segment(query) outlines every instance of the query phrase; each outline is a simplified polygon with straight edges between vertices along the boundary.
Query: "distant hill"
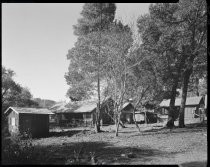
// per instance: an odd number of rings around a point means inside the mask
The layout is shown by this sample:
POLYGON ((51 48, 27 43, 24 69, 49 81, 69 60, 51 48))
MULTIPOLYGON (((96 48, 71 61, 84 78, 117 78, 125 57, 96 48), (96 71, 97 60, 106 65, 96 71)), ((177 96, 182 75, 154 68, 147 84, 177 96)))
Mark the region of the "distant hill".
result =
POLYGON ((56 104, 57 102, 52 100, 37 98, 32 99, 37 102, 39 105, 39 107, 44 108, 49 108, 56 104))

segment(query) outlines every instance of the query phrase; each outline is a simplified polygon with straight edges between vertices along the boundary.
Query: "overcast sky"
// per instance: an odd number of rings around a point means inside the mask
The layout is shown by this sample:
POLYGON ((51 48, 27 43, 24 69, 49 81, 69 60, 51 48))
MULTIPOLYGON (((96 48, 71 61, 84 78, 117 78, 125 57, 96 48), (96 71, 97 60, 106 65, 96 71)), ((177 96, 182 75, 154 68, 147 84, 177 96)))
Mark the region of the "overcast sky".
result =
MULTIPOLYGON (((48 3, 44 4, 32 3, 2 3, 2 65, 15 71, 16 75, 14 79, 23 86, 29 88, 33 96, 36 97, 54 100, 58 101, 63 100, 67 100, 66 95, 68 87, 64 78, 64 74, 68 71, 69 62, 66 57, 68 50, 72 48, 77 39, 74 35, 72 25, 76 24, 82 10, 83 3, 48 3)), ((149 4, 137 3, 117 3, 116 16, 117 19, 122 19, 124 23, 136 22, 136 19, 141 15, 148 12, 149 4)))

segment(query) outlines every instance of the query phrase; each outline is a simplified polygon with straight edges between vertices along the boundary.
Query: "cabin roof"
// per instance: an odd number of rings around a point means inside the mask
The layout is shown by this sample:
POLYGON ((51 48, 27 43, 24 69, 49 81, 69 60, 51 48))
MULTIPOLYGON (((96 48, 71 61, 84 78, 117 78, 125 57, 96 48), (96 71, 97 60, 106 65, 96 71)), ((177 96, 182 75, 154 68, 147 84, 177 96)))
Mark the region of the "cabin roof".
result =
POLYGON ((19 107, 9 107, 5 112, 5 114, 13 110, 14 111, 19 114, 19 113, 32 114, 44 114, 46 115, 53 114, 50 110, 43 108, 33 108, 19 107))
POLYGON ((131 104, 133 103, 127 102, 126 101, 123 105, 122 110, 123 113, 132 113, 134 112, 129 109, 135 107, 131 104))
POLYGON ((84 113, 91 112, 97 107, 97 103, 95 102, 91 102, 93 103, 84 104, 80 106, 80 107, 73 111, 73 113, 84 113))
POLYGON ((130 102, 127 102, 123 104, 123 109, 127 107, 127 106, 131 104, 130 102))
POLYGON ((82 102, 72 103, 73 104, 69 103, 69 104, 63 103, 57 104, 51 107, 50 110, 54 113, 80 113, 91 112, 95 107, 96 109, 96 102, 88 101, 80 101, 82 102))
MULTIPOLYGON (((75 102, 66 103, 62 102, 63 103, 58 103, 52 106, 50 109, 53 113, 85 113, 92 112, 97 106, 97 100, 95 99, 89 99, 91 100, 87 100, 75 102)), ((111 97, 107 96, 109 97, 104 98, 103 103, 102 102, 101 107, 103 107, 106 102, 107 102, 111 99, 112 101, 111 97)))
POLYGON ((58 103, 54 105, 49 109, 54 113, 63 113, 68 112, 66 111, 70 109, 70 108, 65 106, 68 104, 64 103, 58 103))
MULTIPOLYGON (((189 105, 199 105, 200 101, 204 98, 201 96, 197 96, 195 97, 187 97, 186 102, 185 106, 186 104, 186 106, 189 105)), ((170 101, 170 99, 166 100, 164 100, 160 103, 160 107, 169 107, 170 101)), ((181 98, 176 98, 175 102, 175 106, 180 106, 181 104, 181 98)))

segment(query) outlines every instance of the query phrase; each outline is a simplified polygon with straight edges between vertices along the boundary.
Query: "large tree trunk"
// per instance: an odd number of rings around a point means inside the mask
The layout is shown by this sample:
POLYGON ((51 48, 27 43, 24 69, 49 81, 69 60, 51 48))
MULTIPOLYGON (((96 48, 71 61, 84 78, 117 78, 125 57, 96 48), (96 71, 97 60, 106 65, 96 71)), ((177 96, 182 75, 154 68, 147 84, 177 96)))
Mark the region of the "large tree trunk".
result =
MULTIPOLYGON (((116 123, 116 119, 115 119, 106 111, 107 115, 115 122, 115 124, 118 124, 116 123)), ((124 124, 120 122, 119 124, 122 128, 125 128, 124 124)), ((108 107, 109 108, 109 107, 108 107)), ((106 110, 106 109, 105 110, 106 110)))
POLYGON ((174 127, 175 111, 175 103, 176 95, 176 91, 178 84, 178 80, 177 78, 174 82, 171 93, 171 97, 169 107, 168 119, 167 123, 167 127, 171 128, 174 127))
POLYGON ((199 96, 199 78, 197 76, 195 79, 195 86, 196 92, 196 96, 199 96))
POLYGON ((96 110, 96 116, 95 125, 95 129, 96 133, 99 133, 100 131, 100 110, 99 105, 96 110))
POLYGON ((179 127, 181 128, 185 127, 184 121, 184 117, 185 105, 187 96, 187 92, 189 80, 192 73, 192 69, 189 69, 185 71, 183 78, 182 94, 181 105, 179 113, 179 127))
POLYGON ((136 121, 135 114, 135 107, 133 110, 133 119, 136 126, 139 132, 141 132, 140 129, 140 128, 137 123, 136 121))
POLYGON ((121 113, 121 111, 118 115, 118 118, 116 120, 116 136, 118 136, 119 128, 120 121, 121 113))

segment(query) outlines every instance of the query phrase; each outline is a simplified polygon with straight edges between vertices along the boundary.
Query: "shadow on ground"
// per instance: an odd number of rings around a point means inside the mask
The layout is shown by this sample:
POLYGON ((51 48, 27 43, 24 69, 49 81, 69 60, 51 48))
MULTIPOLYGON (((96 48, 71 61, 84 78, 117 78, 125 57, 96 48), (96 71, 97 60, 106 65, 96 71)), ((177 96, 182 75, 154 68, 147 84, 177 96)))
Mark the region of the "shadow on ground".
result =
POLYGON ((46 137, 59 137, 66 136, 70 137, 83 131, 81 130, 69 130, 67 131, 52 132, 49 132, 49 135, 46 137))
POLYGON ((171 129, 166 127, 161 128, 157 129, 151 129, 142 131, 142 133, 133 135, 131 136, 146 135, 151 135, 160 134, 175 133, 193 132, 201 131, 205 131, 207 126, 207 124, 195 123, 196 124, 191 124, 187 125, 183 128, 176 127, 171 129))
POLYGON ((207 162, 205 161, 196 161, 192 162, 189 162, 180 164, 179 166, 182 167, 207 167, 207 162))
POLYGON ((106 142, 78 142, 76 143, 65 143, 62 145, 58 145, 42 146, 42 150, 44 151, 45 155, 50 155, 43 162, 39 162, 39 164, 48 164, 52 165, 57 164, 64 165, 67 161, 68 160, 73 160, 75 156, 75 152, 77 155, 79 152, 79 159, 84 162, 90 162, 90 152, 95 153, 96 158, 100 163, 111 164, 128 164, 131 162, 138 160, 140 165, 150 161, 156 157, 156 156, 160 157, 161 156, 168 157, 171 155, 167 153, 169 152, 163 152, 159 150, 150 148, 151 147, 117 147, 110 144, 106 142))

